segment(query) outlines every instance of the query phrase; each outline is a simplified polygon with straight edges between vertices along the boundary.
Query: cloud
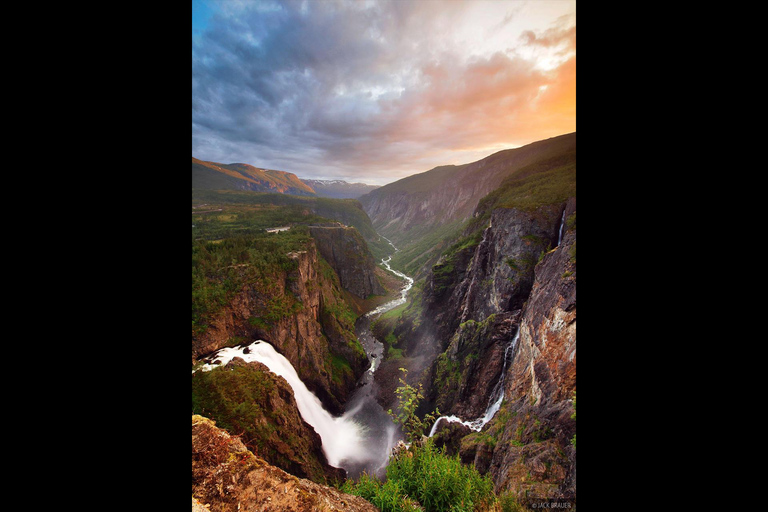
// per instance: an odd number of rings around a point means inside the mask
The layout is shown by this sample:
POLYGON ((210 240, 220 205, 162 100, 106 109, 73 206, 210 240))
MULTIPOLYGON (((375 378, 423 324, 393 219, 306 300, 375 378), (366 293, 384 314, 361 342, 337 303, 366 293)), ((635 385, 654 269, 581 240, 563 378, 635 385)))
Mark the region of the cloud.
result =
POLYGON ((465 163, 473 160, 447 162, 448 158, 471 157, 484 148, 516 145, 575 130, 575 21, 561 18, 547 30, 533 29, 521 33, 510 28, 521 19, 520 3, 493 2, 487 5, 502 9, 496 21, 476 29, 477 34, 492 33, 504 43, 496 52, 468 54, 466 36, 475 33, 463 22, 477 12, 478 1, 305 1, 237 3, 229 0, 208 20, 208 29, 193 38, 192 67, 192 135, 193 157, 228 163, 238 161, 293 172, 302 177, 342 178, 381 184, 446 163, 465 163), (542 56, 549 58, 549 67, 537 65, 542 56), (543 120, 560 123, 549 129, 543 120))

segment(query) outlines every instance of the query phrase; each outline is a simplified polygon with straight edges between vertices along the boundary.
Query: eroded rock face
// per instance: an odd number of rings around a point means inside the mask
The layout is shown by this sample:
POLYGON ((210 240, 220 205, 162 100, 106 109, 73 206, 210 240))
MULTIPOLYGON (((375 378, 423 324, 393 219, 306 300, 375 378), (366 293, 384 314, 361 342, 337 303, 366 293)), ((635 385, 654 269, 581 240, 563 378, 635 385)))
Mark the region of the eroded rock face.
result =
MULTIPOLYGON (((547 206, 532 212, 499 209, 492 212, 490 224, 477 244, 459 251, 449 260, 439 262, 425 285, 424 312, 421 329, 428 324, 432 342, 442 344, 432 369, 430 399, 443 415, 455 414, 465 420, 480 418, 489 404, 489 397, 502 374, 505 347, 515 347, 508 356, 504 380, 504 399, 501 408, 481 432, 465 435, 461 440, 459 453, 463 461, 491 474, 498 490, 509 489, 522 495, 526 492, 543 497, 575 497, 575 448, 571 443, 575 430, 573 398, 576 386, 576 269, 575 256, 576 230, 564 224, 559 245, 560 225, 577 211, 575 197, 563 204, 547 206), (510 344, 519 330, 516 344, 510 344)), ((454 431, 449 445, 457 446, 454 431)))
POLYGON ((426 308, 438 325, 439 339, 450 340, 436 361, 434 395, 441 412, 471 419, 481 416, 489 404, 490 396, 503 368, 505 350, 516 334, 523 305, 529 298, 534 284, 534 270, 542 255, 556 245, 564 205, 548 205, 531 212, 514 209, 496 209, 491 212, 489 225, 484 231, 478 244, 455 254, 450 261, 440 260, 427 287, 426 308), (450 264, 451 272, 443 271, 450 264))
MULTIPOLYGON (((519 343, 505 381, 505 417, 501 418, 497 427, 500 431, 490 467, 497 489, 508 488, 521 492, 534 490, 546 497, 575 497, 576 449, 571 443, 576 427, 573 400, 576 387, 576 269, 575 256, 576 230, 565 230, 561 243, 556 250, 547 254, 536 268, 535 282, 521 318, 519 343)), ((575 199, 570 199, 566 209, 566 218, 575 212, 575 199)))
POLYGON ((258 339, 267 341, 289 360, 304 383, 320 398, 327 410, 339 415, 343 410, 343 405, 354 390, 357 381, 370 364, 355 336, 353 321, 332 313, 345 309, 338 285, 332 276, 318 270, 321 266, 316 245, 310 241, 305 250, 287 254, 296 263, 293 269, 284 271, 272 279, 256 282, 246 286, 214 319, 206 331, 192 337, 193 362, 214 351, 237 342, 247 342, 258 339), (348 367, 332 364, 334 354, 348 363, 348 367))
POLYGON ((377 512, 377 508, 362 498, 342 493, 335 488, 318 484, 306 479, 296 477, 268 463, 248 450, 241 441, 215 426, 214 422, 204 417, 195 415, 192 419, 192 484, 193 510, 197 507, 214 512, 254 512, 269 511, 314 512, 320 510, 342 510, 352 512, 377 512))

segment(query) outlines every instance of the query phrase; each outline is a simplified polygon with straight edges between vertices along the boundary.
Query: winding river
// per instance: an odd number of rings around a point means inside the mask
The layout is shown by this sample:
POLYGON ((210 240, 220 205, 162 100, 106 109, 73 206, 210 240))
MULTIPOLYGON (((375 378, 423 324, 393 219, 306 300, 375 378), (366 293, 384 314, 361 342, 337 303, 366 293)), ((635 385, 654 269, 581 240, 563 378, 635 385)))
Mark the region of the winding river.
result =
MULTIPOLYGON (((236 356, 248 361, 258 361, 266 365, 272 372, 285 378, 293 390, 298 408, 305 421, 314 427, 322 439, 324 452, 330 465, 346 469, 349 478, 357 479, 363 471, 371 475, 384 476, 391 449, 403 436, 402 431, 375 399, 377 390, 374 373, 383 357, 384 345, 374 338, 370 330, 371 321, 380 315, 404 303, 414 279, 390 267, 391 255, 380 263, 392 272, 405 280, 405 285, 397 298, 382 305, 358 318, 355 327, 356 334, 367 354, 371 365, 361 378, 357 389, 347 404, 346 410, 341 416, 335 417, 325 410, 320 401, 303 383, 289 361, 264 340, 258 340, 248 345, 221 349, 206 357, 201 370, 206 371, 228 362, 236 356)), ((396 253, 397 248, 385 237, 396 253)))

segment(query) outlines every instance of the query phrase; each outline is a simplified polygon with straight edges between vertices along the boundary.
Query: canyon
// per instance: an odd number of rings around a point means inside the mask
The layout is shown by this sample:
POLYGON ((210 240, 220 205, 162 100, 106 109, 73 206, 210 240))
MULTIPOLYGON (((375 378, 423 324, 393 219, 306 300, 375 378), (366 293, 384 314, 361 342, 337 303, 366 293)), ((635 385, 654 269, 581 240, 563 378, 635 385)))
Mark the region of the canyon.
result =
MULTIPOLYGON (((358 404, 356 392, 364 388, 383 411, 395 406, 400 367, 407 370, 406 383, 423 386, 426 396, 418 411, 422 415, 437 409, 442 418, 423 433, 452 455, 490 477, 497 493, 576 500, 575 396, 576 388, 576 248, 575 133, 497 153, 473 164, 440 167, 376 189, 359 198, 359 205, 344 212, 364 212, 368 219, 359 230, 324 202, 326 221, 308 223, 302 246, 285 254, 292 263, 239 289, 203 330, 193 332, 192 362, 195 368, 230 349, 241 355, 220 363, 216 372, 241 372, 238 390, 245 382, 268 383, 274 393, 249 394, 261 410, 250 419, 254 424, 304 428, 297 390, 261 363, 246 361, 255 341, 267 342, 294 369, 298 379, 332 417, 341 418, 358 404), (364 314, 397 297, 407 284, 402 301, 366 319, 364 314), (386 270, 404 263, 403 254, 416 270, 411 276, 386 270), (289 305, 284 314, 269 316, 270 307, 277 301, 289 305), (419 247, 428 234, 440 232, 440 242, 419 247), (264 412, 274 408, 289 414, 280 420, 264 412), (381 265, 387 244, 394 250, 381 265)), ((278 434, 258 447, 259 465, 325 484, 348 477, 330 462, 320 434, 297 434, 276 452, 278 434)), ((216 505, 213 510, 234 510, 224 496, 211 490, 215 477, 193 480, 194 495, 216 505)), ((234 486, 232 492, 259 495, 253 488, 254 478, 234 477, 248 483, 234 486)), ((291 505, 272 495, 275 510, 289 510, 291 505)), ((351 505, 354 501, 327 486, 327 492, 351 505)), ((195 371, 192 379, 207 380, 215 372, 209 368, 209 377, 195 371)), ((382 446, 394 445, 393 430, 386 430, 390 436, 382 446)), ((217 471, 212 465, 199 474, 217 471)))

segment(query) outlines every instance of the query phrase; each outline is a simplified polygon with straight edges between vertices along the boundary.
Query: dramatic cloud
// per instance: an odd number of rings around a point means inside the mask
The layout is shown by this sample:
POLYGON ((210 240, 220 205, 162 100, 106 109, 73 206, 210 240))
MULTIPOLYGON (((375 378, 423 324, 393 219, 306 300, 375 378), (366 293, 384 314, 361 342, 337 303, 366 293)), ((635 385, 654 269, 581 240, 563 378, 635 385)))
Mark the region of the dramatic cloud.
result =
POLYGON ((204 30, 193 30, 192 67, 192 156, 226 163, 238 162, 293 172, 301 177, 336 178, 382 184, 443 164, 471 162, 497 151, 575 130, 575 1, 565 0, 546 2, 433 0, 260 2, 208 2, 212 12, 204 30))

